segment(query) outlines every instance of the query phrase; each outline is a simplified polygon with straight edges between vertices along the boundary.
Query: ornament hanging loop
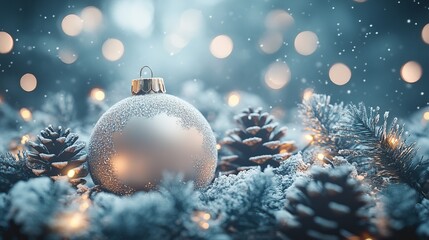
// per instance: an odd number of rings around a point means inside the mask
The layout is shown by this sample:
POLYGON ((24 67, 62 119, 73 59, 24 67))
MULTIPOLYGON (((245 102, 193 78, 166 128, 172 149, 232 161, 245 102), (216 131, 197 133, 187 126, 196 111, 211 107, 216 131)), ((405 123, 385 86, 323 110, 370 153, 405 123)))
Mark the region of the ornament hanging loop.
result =
POLYGON ((153 72, 151 68, 148 66, 147 65, 143 66, 140 70, 140 79, 142 79, 142 75, 143 69, 148 68, 149 69, 151 74, 151 78, 153 78, 153 72))
POLYGON ((139 79, 136 79, 132 80, 131 85, 131 94, 134 95, 144 95, 148 94, 165 93, 166 91, 164 82, 162 78, 158 78, 153 76, 153 72, 151 68, 149 66, 145 65, 140 70, 140 74, 139 79), (142 76, 144 68, 149 68, 151 74, 150 78, 142 76))

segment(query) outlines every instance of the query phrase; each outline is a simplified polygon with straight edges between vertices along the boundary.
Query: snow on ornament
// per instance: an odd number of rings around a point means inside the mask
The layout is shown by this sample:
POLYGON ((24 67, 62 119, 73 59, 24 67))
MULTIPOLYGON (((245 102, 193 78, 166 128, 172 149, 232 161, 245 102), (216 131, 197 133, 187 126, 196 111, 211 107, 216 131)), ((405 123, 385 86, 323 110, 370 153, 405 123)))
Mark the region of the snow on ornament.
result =
POLYGON ((141 73, 146 66, 140 70, 140 79, 132 80, 131 92, 133 96, 127 98, 117 103, 104 113, 95 126, 89 142, 88 160, 90 173, 95 184, 99 184, 102 189, 121 195, 128 194, 142 190, 146 191, 156 188, 162 178, 164 172, 169 172, 175 174, 183 174, 185 180, 192 180, 198 188, 208 184, 213 179, 216 166, 217 156, 216 141, 209 124, 198 110, 188 103, 174 96, 165 93, 164 79, 158 78, 142 78, 141 73))

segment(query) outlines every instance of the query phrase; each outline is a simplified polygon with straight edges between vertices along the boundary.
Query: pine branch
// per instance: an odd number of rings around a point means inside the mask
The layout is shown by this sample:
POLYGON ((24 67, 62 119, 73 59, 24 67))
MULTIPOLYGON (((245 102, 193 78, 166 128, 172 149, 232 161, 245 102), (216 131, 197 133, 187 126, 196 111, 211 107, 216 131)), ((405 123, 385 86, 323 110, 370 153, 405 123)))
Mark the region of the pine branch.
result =
POLYGON ((325 149, 332 156, 336 156, 340 150, 349 148, 349 142, 342 138, 342 136, 338 134, 338 127, 341 122, 346 109, 342 103, 336 104, 330 104, 330 96, 318 94, 313 94, 311 98, 307 100, 303 100, 303 103, 299 105, 299 113, 307 130, 311 132, 313 136, 313 143, 325 149))
POLYGON ((422 189, 422 185, 426 184, 428 177, 428 173, 429 161, 416 158, 416 151, 414 143, 410 144, 406 143, 406 136, 404 136, 404 126, 398 124, 398 119, 394 118, 389 127, 388 122, 388 112, 384 113, 382 125, 380 125, 380 119, 379 108, 370 108, 368 111, 362 103, 357 106, 351 104, 347 111, 348 119, 348 124, 344 124, 340 132, 360 146, 352 150, 346 150, 340 151, 340 154, 346 155, 353 161, 369 164, 375 168, 375 174, 370 175, 372 181, 376 184, 380 184, 383 186, 390 182, 403 182, 408 184, 425 196, 428 192, 422 189))
POLYGON ((34 175, 32 173, 26 166, 25 161, 25 156, 23 153, 22 155, 18 154, 18 160, 10 153, 0 154, 0 192, 5 192, 9 191, 9 189, 13 187, 13 185, 19 181, 23 180, 27 180, 34 175))

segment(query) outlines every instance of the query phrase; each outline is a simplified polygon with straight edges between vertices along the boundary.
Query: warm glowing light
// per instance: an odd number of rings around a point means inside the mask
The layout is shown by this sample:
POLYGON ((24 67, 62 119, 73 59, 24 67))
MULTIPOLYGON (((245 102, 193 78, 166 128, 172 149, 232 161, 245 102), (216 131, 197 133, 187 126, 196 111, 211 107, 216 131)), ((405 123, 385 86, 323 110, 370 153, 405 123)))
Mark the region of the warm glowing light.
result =
POLYGON ((305 139, 310 142, 312 142, 314 139, 312 135, 308 134, 306 136, 305 134, 305 139))
POLYGON ((272 31, 265 34, 264 35, 260 40, 259 43, 261 45, 259 45, 262 51, 267 54, 271 54, 277 52, 281 47, 283 43, 283 36, 281 33, 272 31))
POLYGON ((23 120, 27 121, 31 121, 32 117, 32 114, 30 110, 26 108, 21 108, 20 110, 20 114, 23 119, 23 120))
POLYGON ((97 8, 93 6, 88 6, 83 9, 80 15, 83 22, 83 30, 90 32, 94 31, 101 25, 103 18, 102 12, 97 8))
POLYGON ((238 105, 240 102, 240 94, 237 92, 232 92, 228 94, 228 98, 227 100, 228 104, 230 107, 234 107, 238 105))
POLYGON ((390 137, 388 140, 391 146, 394 147, 398 144, 399 140, 398 139, 394 137, 390 137))
POLYGON ((111 38, 111 39, 106 40, 103 44, 102 49, 102 53, 105 58, 110 61, 116 61, 120 59, 123 56, 124 52, 124 46, 122 42, 120 40, 111 38))
POLYGON ((289 81, 291 77, 291 73, 289 68, 287 64, 286 63, 278 62, 274 62, 269 66, 267 71, 265 74, 265 82, 269 88, 277 90, 283 88, 289 81))
POLYGON ((208 213, 203 213, 202 218, 205 220, 210 220, 211 219, 211 215, 208 213))
POLYGON ((0 31, 0 54, 5 54, 9 53, 12 49, 14 44, 13 39, 10 34, 9 34, 6 32, 0 31))
POLYGON ((221 145, 220 144, 216 144, 217 151, 218 150, 222 149, 221 148, 221 145))
POLYGON ((303 31, 296 36, 294 43, 295 48, 298 53, 302 55, 306 56, 310 55, 315 52, 318 46, 318 39, 317 35, 313 32, 309 31, 303 31))
POLYGON ((69 178, 73 178, 74 177, 76 173, 75 170, 71 169, 73 170, 69 170, 67 173, 67 175, 69 178))
POLYGON ((22 136, 21 140, 21 144, 25 144, 30 140, 30 136, 28 134, 23 136, 22 136))
POLYGON ((308 88, 304 90, 303 96, 303 100, 307 101, 313 96, 314 90, 310 88, 308 88))
POLYGON ((74 63, 77 59, 78 58, 77 54, 70 50, 64 49, 60 49, 58 53, 58 56, 59 58, 63 63, 70 64, 74 63))
POLYGON ((32 91, 36 88, 37 84, 37 80, 35 76, 33 74, 29 73, 27 73, 22 76, 20 80, 20 85, 23 90, 27 92, 31 92, 32 91))
POLYGON ((346 65, 342 63, 334 63, 336 64, 332 65, 329 71, 329 76, 332 82, 337 85, 343 85, 349 82, 351 78, 351 72, 350 68, 346 65))
POLYGON ((233 42, 231 38, 229 36, 225 35, 219 35, 212 40, 210 46, 210 51, 214 57, 222 59, 228 57, 231 53, 233 49, 233 42))
POLYGON ((89 202, 88 200, 84 200, 80 205, 79 207, 79 211, 83 212, 89 208, 90 206, 89 202))
POLYGON ((323 153, 319 153, 318 155, 317 153, 317 158, 320 160, 324 160, 325 156, 323 153))
POLYGON ((173 54, 177 53, 187 45, 189 41, 184 37, 183 36, 176 33, 174 33, 167 35, 164 39, 164 46, 167 51, 171 54, 173 54))
POLYGON ((61 25, 63 32, 67 35, 72 36, 76 36, 80 34, 82 30, 83 26, 83 22, 81 18, 77 15, 73 14, 70 14, 63 18, 61 25))
POLYGON ((425 112, 423 115, 423 119, 427 121, 429 121, 429 111, 425 112))
POLYGON ((92 99, 96 101, 103 101, 105 98, 105 94, 103 90, 99 88, 95 88, 91 90, 90 95, 91 99, 92 99))
POLYGON ((209 223, 205 222, 200 222, 200 224, 199 224, 201 228, 207 230, 209 227, 209 223))
POLYGON ((427 44, 429 44, 429 23, 425 25, 422 30, 421 35, 423 41, 427 44))
POLYGON ((273 10, 268 13, 265 20, 265 26, 269 29, 274 30, 283 31, 290 27, 294 22, 294 20, 292 16, 287 12, 283 10, 277 9, 278 10, 273 10))
POLYGON ((400 71, 402 79, 406 82, 409 83, 414 83, 418 81, 421 78, 423 70, 420 64, 414 61, 409 61, 403 65, 400 71))

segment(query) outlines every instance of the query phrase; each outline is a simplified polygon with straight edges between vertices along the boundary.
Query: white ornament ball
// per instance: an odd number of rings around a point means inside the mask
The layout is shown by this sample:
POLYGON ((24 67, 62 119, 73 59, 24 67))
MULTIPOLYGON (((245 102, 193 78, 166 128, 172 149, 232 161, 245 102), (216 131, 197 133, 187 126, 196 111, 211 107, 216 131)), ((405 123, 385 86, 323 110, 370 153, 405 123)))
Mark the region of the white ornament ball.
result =
POLYGON ((99 185, 105 190, 118 194, 130 194, 136 191, 145 190, 150 190, 157 187, 165 172, 184 175, 184 180, 192 180, 197 187, 202 187, 210 183, 214 176, 217 159, 216 139, 208 123, 198 110, 188 103, 172 95, 159 93, 133 96, 126 98, 112 106, 108 111, 104 113, 95 126, 89 141, 88 161, 90 173, 95 184, 99 185))

